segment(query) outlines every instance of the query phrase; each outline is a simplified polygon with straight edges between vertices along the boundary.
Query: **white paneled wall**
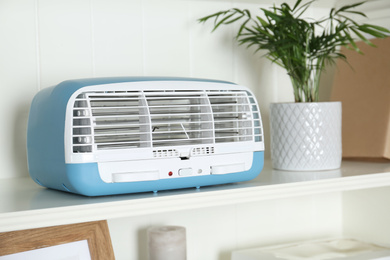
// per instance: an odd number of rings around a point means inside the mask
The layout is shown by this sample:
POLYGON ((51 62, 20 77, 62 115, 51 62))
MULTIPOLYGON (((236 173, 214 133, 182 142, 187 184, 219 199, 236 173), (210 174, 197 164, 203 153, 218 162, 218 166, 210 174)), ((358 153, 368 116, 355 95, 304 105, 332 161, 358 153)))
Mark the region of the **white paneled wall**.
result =
POLYGON ((0 177, 12 177, 27 174, 26 165, 26 125, 28 114, 29 105, 33 96, 38 91, 37 80, 37 63, 36 44, 35 21, 35 6, 34 1, 0 1, 0 33, 1 37, 0 44, 0 86, 2 92, 0 106, 0 159, 0 177))
POLYGON ((142 1, 133 0, 119 1, 96 0, 92 2, 93 13, 91 18, 93 22, 92 35, 93 44, 94 76, 113 76, 144 75, 144 64, 143 58, 144 54, 143 41, 143 22, 142 1))
POLYGON ((359 190, 355 191, 344 192, 343 197, 343 231, 346 237, 352 237, 373 243, 386 246, 390 245, 390 226, 388 225, 390 217, 389 205, 390 201, 390 187, 383 187, 383 188, 359 190))
POLYGON ((40 87, 42 88, 54 85, 63 80, 71 78, 89 77, 93 76, 93 56, 91 13, 90 2, 85 0, 71 0, 67 1, 57 0, 40 0, 36 2, 36 15, 37 31, 36 35, 39 52, 39 61, 38 65, 40 74, 40 87))
MULTIPOLYGON (((268 107, 270 102, 292 100, 291 86, 285 72, 257 54, 238 45, 234 39, 235 30, 233 26, 223 28, 211 34, 212 23, 201 25, 195 20, 213 12, 234 7, 247 8, 255 12, 258 7, 268 7, 260 4, 226 1, 170 0, 0 0, 0 7, 0 84, 3 96, 0 106, 0 116, 2 124, 0 130, 0 178, 27 176, 26 149, 26 129, 29 106, 34 95, 38 90, 57 84, 66 79, 90 77, 121 76, 174 76, 208 78, 232 81, 249 87, 255 91, 262 111, 266 137, 267 158, 269 145, 268 128, 268 107)), ((317 12, 324 12, 327 8, 317 8, 317 12)))

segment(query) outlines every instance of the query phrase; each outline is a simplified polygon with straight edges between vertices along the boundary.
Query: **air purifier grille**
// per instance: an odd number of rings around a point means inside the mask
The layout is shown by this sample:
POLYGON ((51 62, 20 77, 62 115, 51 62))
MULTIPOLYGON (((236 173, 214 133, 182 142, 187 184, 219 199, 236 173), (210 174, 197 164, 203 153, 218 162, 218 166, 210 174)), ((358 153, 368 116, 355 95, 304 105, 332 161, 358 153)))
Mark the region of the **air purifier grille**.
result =
POLYGON ((145 91, 145 96, 149 111, 151 123, 152 135, 152 147, 158 147, 184 145, 213 143, 212 113, 208 102, 207 97, 203 91, 145 91))
MULTIPOLYGON (((73 110, 73 153, 80 153, 91 152, 95 150, 128 149, 147 147, 156 148, 154 154, 157 158, 163 155, 170 156, 176 156, 176 152, 162 148, 167 147, 187 145, 203 145, 207 147, 217 143, 256 141, 261 141, 261 125, 256 102, 249 92, 241 90, 195 90, 191 91, 185 90, 145 90, 143 91, 98 91, 84 92, 75 99, 73 110)), ((213 147, 192 151, 194 155, 212 153, 213 147)))

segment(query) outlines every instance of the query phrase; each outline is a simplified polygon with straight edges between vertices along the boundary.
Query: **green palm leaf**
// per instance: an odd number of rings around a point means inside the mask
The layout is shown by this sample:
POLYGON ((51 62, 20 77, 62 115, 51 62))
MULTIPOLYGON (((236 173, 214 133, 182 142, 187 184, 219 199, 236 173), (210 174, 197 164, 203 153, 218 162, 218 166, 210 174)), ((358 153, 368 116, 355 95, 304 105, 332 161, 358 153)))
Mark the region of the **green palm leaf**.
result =
POLYGON ((366 17, 364 13, 355 9, 365 3, 363 2, 343 6, 337 9, 333 8, 329 11, 329 16, 316 21, 303 19, 301 17, 308 9, 315 0, 304 3, 302 0, 297 0, 292 8, 287 3, 283 3, 278 7, 274 6, 268 9, 260 8, 264 18, 257 16, 253 17, 249 10, 234 8, 209 15, 197 20, 202 23, 214 19, 213 31, 223 25, 229 25, 237 22, 241 23, 236 35, 239 44, 249 47, 255 46, 255 52, 266 50, 265 57, 286 70, 291 79, 294 91, 295 102, 309 102, 318 101, 318 92, 320 75, 326 64, 334 64, 336 59, 346 60, 346 56, 339 51, 339 47, 344 46, 352 49, 357 52, 362 53, 356 43, 356 38, 371 46, 375 46, 363 35, 366 34, 379 38, 389 37, 390 33, 388 29, 375 25, 358 23, 347 15, 351 14, 366 17), (322 34, 315 34, 317 30, 322 30, 322 34))

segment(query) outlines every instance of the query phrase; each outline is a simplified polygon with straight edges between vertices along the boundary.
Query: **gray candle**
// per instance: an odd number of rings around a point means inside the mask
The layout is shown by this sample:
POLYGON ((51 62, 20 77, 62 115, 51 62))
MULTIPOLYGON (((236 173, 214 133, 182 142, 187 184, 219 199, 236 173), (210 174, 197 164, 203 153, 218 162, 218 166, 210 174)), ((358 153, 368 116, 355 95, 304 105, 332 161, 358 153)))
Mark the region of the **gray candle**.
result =
POLYGON ((162 226, 160 227, 153 227, 148 229, 148 242, 149 260, 186 260, 186 231, 184 227, 176 226, 162 226))

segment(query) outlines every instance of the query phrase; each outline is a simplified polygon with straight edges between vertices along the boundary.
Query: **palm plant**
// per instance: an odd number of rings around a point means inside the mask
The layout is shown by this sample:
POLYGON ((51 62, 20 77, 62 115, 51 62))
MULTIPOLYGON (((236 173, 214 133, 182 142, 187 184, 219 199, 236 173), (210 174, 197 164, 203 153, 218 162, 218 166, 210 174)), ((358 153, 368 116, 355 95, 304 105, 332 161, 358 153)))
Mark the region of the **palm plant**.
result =
POLYGON ((333 63, 339 58, 346 60, 345 55, 340 52, 340 46, 345 46, 361 53, 355 42, 355 36, 369 45, 374 46, 364 35, 369 35, 379 38, 384 38, 389 36, 390 31, 382 27, 369 24, 359 24, 347 16, 352 14, 366 17, 364 13, 354 10, 354 8, 360 6, 363 2, 331 9, 328 17, 317 20, 301 18, 305 12, 315 0, 305 3, 301 0, 297 0, 292 8, 285 2, 279 7, 274 6, 269 10, 260 7, 264 18, 257 16, 253 17, 249 10, 235 8, 215 13, 198 20, 203 23, 211 19, 215 20, 213 32, 222 25, 228 25, 238 21, 242 22, 236 36, 239 43, 248 47, 255 46, 257 51, 266 50, 266 57, 286 70, 291 80, 294 91, 295 102, 318 102, 319 81, 326 64, 333 63))

